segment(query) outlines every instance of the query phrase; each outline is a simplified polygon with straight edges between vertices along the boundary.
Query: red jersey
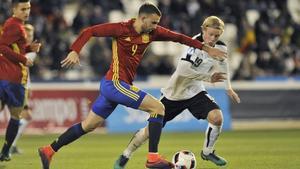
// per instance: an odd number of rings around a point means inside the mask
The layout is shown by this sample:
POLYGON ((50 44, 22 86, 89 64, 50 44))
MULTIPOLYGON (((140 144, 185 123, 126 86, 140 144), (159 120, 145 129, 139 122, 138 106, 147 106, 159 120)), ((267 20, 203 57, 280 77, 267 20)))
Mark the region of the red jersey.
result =
POLYGON ((135 19, 132 19, 127 22, 101 24, 86 28, 83 31, 70 48, 78 53, 84 45, 92 36, 99 37, 113 37, 112 46, 112 62, 109 70, 106 75, 106 79, 111 80, 121 80, 127 83, 131 84, 136 74, 137 67, 140 63, 144 53, 148 45, 153 41, 172 41, 177 42, 193 47, 201 49, 203 45, 202 43, 187 36, 169 30, 160 26, 156 26, 158 27, 150 33, 146 33, 140 34, 136 32, 133 26, 135 19))
POLYGON ((19 19, 14 17, 10 17, 12 18, 7 19, 3 27, 2 33, 0 36, 0 80, 6 80, 13 83, 17 83, 25 85, 27 83, 28 75, 28 69, 25 65, 27 60, 25 56, 26 52, 28 48, 26 42, 26 34, 25 30, 23 26, 23 22, 19 19))

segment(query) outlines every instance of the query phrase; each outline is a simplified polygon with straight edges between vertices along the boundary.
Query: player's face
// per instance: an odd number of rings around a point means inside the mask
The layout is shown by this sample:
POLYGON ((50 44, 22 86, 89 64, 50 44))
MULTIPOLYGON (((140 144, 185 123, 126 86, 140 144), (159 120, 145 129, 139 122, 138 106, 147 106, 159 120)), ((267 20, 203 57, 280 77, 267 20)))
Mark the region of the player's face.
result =
POLYGON ((145 33, 149 33, 155 29, 156 29, 157 26, 160 20, 160 16, 159 16, 156 14, 150 14, 148 15, 144 15, 142 18, 142 32, 145 33))
POLYGON ((203 29, 203 37, 204 43, 205 43, 211 46, 214 46, 219 39, 220 36, 222 35, 223 31, 221 30, 209 27, 207 27, 203 29))
POLYGON ((30 6, 30 2, 25 2, 23 3, 19 3, 13 7, 13 16, 22 20, 23 21, 27 21, 29 17, 31 5, 30 6))

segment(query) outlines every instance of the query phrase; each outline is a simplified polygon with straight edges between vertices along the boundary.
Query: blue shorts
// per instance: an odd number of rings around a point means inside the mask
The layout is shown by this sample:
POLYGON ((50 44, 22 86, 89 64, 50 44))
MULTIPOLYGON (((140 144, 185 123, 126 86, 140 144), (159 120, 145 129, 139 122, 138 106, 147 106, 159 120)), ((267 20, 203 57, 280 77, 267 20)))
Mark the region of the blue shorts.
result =
POLYGON ((25 88, 22 84, 17 84, 9 82, 5 80, 0 80, 0 98, 1 102, 9 106, 10 107, 20 107, 24 106, 26 98, 26 94, 27 92, 25 88))
POLYGON ((126 82, 120 81, 116 81, 108 80, 104 77, 101 81, 100 87, 100 91, 99 95, 95 101, 92 106, 92 111, 98 115, 105 119, 112 113, 118 104, 121 104, 131 108, 138 109, 142 101, 146 95, 147 94, 143 91, 132 85, 127 84, 126 82))

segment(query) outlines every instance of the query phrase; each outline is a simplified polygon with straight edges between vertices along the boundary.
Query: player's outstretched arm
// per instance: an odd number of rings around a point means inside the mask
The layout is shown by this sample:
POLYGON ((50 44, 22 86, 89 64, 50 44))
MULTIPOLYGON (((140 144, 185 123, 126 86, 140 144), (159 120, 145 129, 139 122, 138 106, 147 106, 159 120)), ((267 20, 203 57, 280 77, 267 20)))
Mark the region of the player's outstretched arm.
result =
POLYGON ((79 56, 75 51, 71 51, 64 60, 61 61, 61 66, 63 67, 70 68, 76 65, 80 65, 80 61, 79 56))
POLYGON ((212 57, 217 60, 225 60, 223 59, 227 58, 227 52, 225 52, 219 49, 211 47, 208 45, 204 44, 202 48, 202 50, 206 51, 210 57, 212 57))
POLYGON ((180 33, 174 32, 168 29, 158 26, 155 33, 154 34, 154 41, 169 41, 178 42, 185 45, 203 50, 207 52, 210 56, 218 60, 223 60, 227 58, 227 52, 222 51, 222 50, 211 47, 208 45, 204 44, 197 40, 180 33))
POLYGON ((238 95, 234 90, 230 88, 231 89, 227 89, 227 93, 229 97, 230 95, 230 97, 234 102, 239 103, 241 102, 240 99, 238 95))

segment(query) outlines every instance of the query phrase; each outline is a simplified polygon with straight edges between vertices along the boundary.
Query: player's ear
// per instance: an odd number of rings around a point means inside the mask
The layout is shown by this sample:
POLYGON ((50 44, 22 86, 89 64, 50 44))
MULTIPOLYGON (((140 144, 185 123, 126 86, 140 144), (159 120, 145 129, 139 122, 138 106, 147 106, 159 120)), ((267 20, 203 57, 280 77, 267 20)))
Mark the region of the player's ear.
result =
POLYGON ((15 4, 12 8, 12 13, 14 14, 16 12, 16 8, 15 4))

